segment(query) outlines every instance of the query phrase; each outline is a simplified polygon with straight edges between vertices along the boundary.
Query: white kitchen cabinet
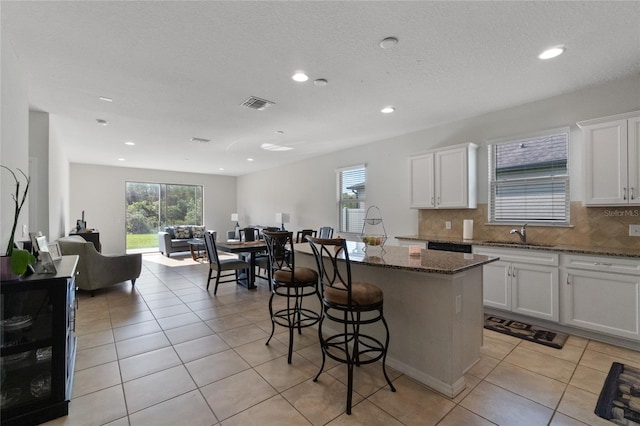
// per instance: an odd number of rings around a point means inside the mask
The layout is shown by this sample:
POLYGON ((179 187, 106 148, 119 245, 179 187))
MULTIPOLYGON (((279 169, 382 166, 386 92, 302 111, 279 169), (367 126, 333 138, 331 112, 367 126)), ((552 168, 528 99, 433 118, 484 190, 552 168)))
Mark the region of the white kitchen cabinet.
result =
POLYGON ((410 202, 412 208, 435 208, 435 192, 434 183, 435 173, 434 160, 435 154, 432 152, 410 158, 410 171, 411 175, 410 190, 411 198, 410 202))
POLYGON ((441 209, 476 208, 477 204, 477 145, 469 143, 454 146, 443 149, 433 150, 420 155, 410 157, 410 191, 411 197, 410 204, 411 208, 429 209, 434 208, 441 209))
POLYGON ((552 321, 559 321, 558 255, 550 252, 516 249, 498 249, 474 246, 474 253, 499 257, 500 260, 483 266, 483 297, 485 306, 552 321))
POLYGON ((577 125, 584 131, 584 205, 604 206, 621 205, 640 205, 640 111, 580 122, 577 125))
POLYGON ((640 341, 640 261, 631 259, 569 255, 564 255, 561 262, 562 323, 581 328, 640 341))

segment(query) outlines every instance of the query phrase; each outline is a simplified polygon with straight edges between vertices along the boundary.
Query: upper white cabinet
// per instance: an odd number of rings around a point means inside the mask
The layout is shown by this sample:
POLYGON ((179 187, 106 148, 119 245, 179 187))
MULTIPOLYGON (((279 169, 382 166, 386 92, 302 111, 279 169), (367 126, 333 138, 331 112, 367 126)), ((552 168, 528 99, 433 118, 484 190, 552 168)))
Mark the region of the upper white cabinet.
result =
POLYGON ((441 149, 429 151, 423 154, 410 157, 410 207, 424 209, 436 208, 441 209, 470 208, 476 208, 477 202, 477 145, 470 143, 441 149))
POLYGON ((434 153, 427 153, 422 155, 416 156, 410 158, 410 166, 411 180, 410 184, 411 208, 435 208, 435 195, 434 180, 435 176, 434 159, 434 153))
POLYGON ((619 205, 640 205, 640 111, 585 121, 576 124, 583 130, 584 138, 584 205, 604 206, 619 205))

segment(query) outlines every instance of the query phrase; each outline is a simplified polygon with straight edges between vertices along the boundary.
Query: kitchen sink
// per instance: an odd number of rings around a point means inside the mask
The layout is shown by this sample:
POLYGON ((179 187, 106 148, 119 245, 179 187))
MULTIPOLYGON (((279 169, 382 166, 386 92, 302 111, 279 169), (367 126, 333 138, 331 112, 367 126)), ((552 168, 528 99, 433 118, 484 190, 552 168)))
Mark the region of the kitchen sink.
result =
POLYGON ((500 245, 518 247, 533 247, 550 248, 555 246, 550 244, 530 242, 522 243, 518 241, 485 241, 486 244, 496 245, 500 245))

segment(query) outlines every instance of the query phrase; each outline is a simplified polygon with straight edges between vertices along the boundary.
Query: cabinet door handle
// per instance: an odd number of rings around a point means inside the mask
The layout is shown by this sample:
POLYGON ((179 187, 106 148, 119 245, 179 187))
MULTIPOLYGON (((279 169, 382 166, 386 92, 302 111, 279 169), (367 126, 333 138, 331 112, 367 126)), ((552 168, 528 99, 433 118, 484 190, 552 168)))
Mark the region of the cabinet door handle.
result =
POLYGON ((431 197, 431 205, 434 206, 434 197, 431 197))
POLYGON ((594 262, 593 265, 596 266, 612 266, 612 263, 600 262, 594 262))
POLYGON ((570 282, 570 274, 567 274, 566 284, 568 285, 572 284, 570 282))
POLYGON ((512 272, 512 277, 516 278, 516 269, 517 268, 513 267, 512 272))
POLYGON ((440 205, 440 196, 438 196, 437 199, 437 205, 440 205))
POLYGON ((623 200, 627 200, 627 189, 625 186, 623 189, 623 200))
POLYGON ((630 199, 633 200, 634 200, 635 196, 634 198, 634 188, 632 187, 630 187, 630 199))
POLYGON ((507 276, 511 277, 512 275, 511 276, 511 271, 512 267, 510 266, 509 265, 507 272, 507 276))

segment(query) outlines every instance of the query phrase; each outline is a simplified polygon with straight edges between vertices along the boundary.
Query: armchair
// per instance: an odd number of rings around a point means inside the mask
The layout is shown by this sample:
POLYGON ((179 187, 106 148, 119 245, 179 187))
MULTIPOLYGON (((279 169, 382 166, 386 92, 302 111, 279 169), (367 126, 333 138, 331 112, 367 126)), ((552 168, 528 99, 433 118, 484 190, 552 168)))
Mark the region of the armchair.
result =
POLYGON ((142 259, 141 254, 104 255, 98 252, 93 244, 85 240, 79 236, 68 236, 57 240, 63 255, 78 255, 79 259, 77 271, 76 285, 79 289, 91 291, 92 297, 96 289, 102 288, 121 283, 127 280, 131 280, 133 286, 141 273, 142 259))

